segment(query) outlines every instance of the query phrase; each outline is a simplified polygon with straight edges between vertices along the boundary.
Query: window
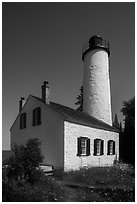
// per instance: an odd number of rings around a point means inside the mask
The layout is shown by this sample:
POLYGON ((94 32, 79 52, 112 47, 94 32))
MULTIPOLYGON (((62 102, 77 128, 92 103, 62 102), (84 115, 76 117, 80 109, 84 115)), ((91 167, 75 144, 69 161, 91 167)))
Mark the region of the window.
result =
POLYGON ((115 141, 111 140, 109 140, 108 143, 108 150, 107 154, 110 155, 114 155, 115 153, 115 141))
POLYGON ((89 156, 90 154, 90 139, 89 139, 85 137, 79 137, 77 141, 78 143, 78 151, 77 155, 80 156, 89 156))
POLYGON ((94 155, 103 155, 104 153, 104 140, 99 139, 95 139, 94 142, 94 155))
POLYGON ((22 129, 26 128, 26 113, 22 113, 20 116, 20 129, 22 129))
POLYGON ((41 124, 41 109, 42 108, 38 107, 34 109, 33 112, 33 126, 36 126, 41 124))

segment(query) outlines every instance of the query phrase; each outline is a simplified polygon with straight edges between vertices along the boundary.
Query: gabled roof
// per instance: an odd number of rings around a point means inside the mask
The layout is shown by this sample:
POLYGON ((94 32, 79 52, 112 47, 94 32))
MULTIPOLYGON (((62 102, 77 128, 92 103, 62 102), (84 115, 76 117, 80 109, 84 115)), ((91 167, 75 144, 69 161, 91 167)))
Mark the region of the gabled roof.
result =
POLYGON ((66 121, 70 122, 87 126, 99 129, 101 129, 116 132, 120 132, 117 129, 103 122, 92 116, 88 115, 88 114, 81 111, 78 111, 73 109, 69 107, 64 106, 56 103, 50 102, 50 104, 48 105, 43 102, 42 99, 31 95, 33 97, 41 102, 46 106, 47 106, 62 116, 63 116, 66 121))

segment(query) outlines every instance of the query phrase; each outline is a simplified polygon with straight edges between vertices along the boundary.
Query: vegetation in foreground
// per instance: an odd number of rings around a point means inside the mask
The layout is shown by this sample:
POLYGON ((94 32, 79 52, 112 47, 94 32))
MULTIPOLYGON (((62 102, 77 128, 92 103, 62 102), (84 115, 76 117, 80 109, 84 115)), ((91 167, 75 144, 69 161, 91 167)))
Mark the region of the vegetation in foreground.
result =
POLYGON ((134 168, 130 165, 119 163, 121 164, 115 164, 114 166, 110 167, 94 167, 87 169, 82 169, 78 171, 73 171, 66 173, 59 174, 59 172, 55 172, 55 178, 59 180, 64 182, 67 186, 73 189, 73 195, 75 191, 75 194, 71 201, 89 201, 94 202, 92 201, 101 202, 105 201, 108 202, 133 202, 135 199, 135 178, 134 180, 135 173, 134 168), (74 197, 77 200, 73 200, 74 197))
POLYGON ((59 199, 61 199, 63 191, 62 187, 56 184, 51 177, 46 177, 42 170, 38 167, 42 161, 43 157, 41 153, 40 144, 39 140, 36 138, 33 139, 29 139, 26 145, 18 145, 20 146, 15 145, 15 146, 12 150, 12 155, 8 160, 3 163, 2 188, 2 201, 5 202, 33 202, 38 201, 36 202, 45 201, 55 201, 59 199))
POLYGON ((73 171, 66 173, 64 173, 64 180, 68 182, 75 182, 79 184, 80 185, 85 185, 89 187, 100 188, 100 187, 107 188, 105 187, 117 188, 121 188, 126 190, 129 189, 133 188, 134 184, 134 178, 133 180, 134 174, 134 170, 132 166, 124 164, 118 164, 111 167, 94 167, 87 169, 82 169, 78 171, 73 171))
POLYGON ((135 178, 134 180, 135 173, 134 169, 131 165, 119 164, 116 163, 113 167, 94 167, 77 171, 64 172, 63 170, 56 170, 53 176, 46 176, 40 168, 39 170, 39 166, 43 158, 41 154, 40 146, 40 142, 36 139, 29 139, 26 145, 14 146, 13 153, 9 160, 3 164, 3 168, 2 193, 2 201, 7 202, 40 202, 44 201, 47 202, 51 201, 53 202, 57 201, 59 202, 63 201, 65 202, 69 201, 69 202, 73 201, 74 202, 87 201, 94 202, 92 201, 101 202, 106 201, 113 202, 133 202, 135 199, 135 178))

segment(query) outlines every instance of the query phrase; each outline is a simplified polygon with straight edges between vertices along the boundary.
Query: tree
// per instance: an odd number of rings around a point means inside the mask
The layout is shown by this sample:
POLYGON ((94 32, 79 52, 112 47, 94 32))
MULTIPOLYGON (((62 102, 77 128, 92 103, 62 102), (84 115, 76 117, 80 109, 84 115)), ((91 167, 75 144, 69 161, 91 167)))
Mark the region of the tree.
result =
POLYGON ((125 100, 123 103, 123 109, 122 107, 121 111, 125 117, 125 128, 127 128, 127 126, 130 127, 132 127, 134 130, 135 126, 135 97, 133 97, 133 98, 126 102, 125 100))
POLYGON ((122 162, 124 160, 123 156, 124 157, 123 153, 124 151, 123 147, 124 148, 123 142, 123 138, 124 134, 123 136, 123 130, 121 122, 120 121, 119 128, 119 158, 122 162))
POLYGON ((77 110, 82 111, 83 109, 83 84, 80 88, 80 92, 76 99, 77 99, 77 102, 74 104, 78 106, 77 110))
POLYGON ((114 119, 113 123, 113 127, 118 128, 116 129, 120 129, 120 124, 119 123, 117 114, 116 113, 114 119))
POLYGON ((24 179, 31 183, 33 183, 36 178, 38 172, 37 169, 42 161, 43 159, 43 157, 41 153, 40 144, 39 140, 36 138, 34 139, 29 139, 26 145, 18 145, 20 146, 15 145, 15 146, 12 150, 13 154, 12 155, 9 159, 7 165, 8 163, 7 174, 9 179, 22 180, 24 179))
POLYGON ((123 134, 123 148, 124 160, 127 162, 133 163, 134 165, 135 159, 135 97, 132 98, 132 99, 123 102, 123 108, 121 110, 125 118, 124 117, 125 124, 123 134))

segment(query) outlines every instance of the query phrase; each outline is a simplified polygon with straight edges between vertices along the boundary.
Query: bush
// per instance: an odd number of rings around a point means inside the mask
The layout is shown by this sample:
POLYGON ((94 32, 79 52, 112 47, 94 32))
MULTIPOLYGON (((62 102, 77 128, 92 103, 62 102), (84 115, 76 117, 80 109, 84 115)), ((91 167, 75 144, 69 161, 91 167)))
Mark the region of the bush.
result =
POLYGON ((22 181, 19 181, 13 180, 9 182, 10 181, 3 181, 2 184, 2 201, 5 202, 40 202, 44 201, 46 202, 50 201, 55 202, 53 201, 61 200, 63 197, 64 191, 61 185, 58 185, 51 177, 47 177, 44 175, 42 176, 41 176, 39 180, 32 185, 28 182, 26 180, 22 181))
POLYGON ((43 158, 41 154, 40 146, 40 142, 36 139, 29 139, 25 146, 23 145, 16 146, 12 149, 13 153, 9 160, 5 163, 3 164, 2 179, 2 201, 5 202, 33 202, 50 201, 54 201, 61 200, 63 196, 63 190, 62 186, 58 183, 51 177, 49 177, 45 176, 44 172, 39 168, 40 163, 41 163, 43 158))
POLYGON ((25 181, 20 181, 22 182, 16 181, 12 182, 3 182, 3 187, 2 185, 3 191, 3 197, 2 201, 11 202, 30 202, 37 201, 37 202, 45 200, 47 195, 46 194, 45 187, 42 185, 34 184, 33 186, 29 183, 25 181))
POLYGON ((59 169, 55 169, 54 172, 54 176, 56 179, 63 180, 65 174, 64 169, 65 168, 61 168, 59 169))
POLYGON ((12 150, 13 154, 12 155, 7 162, 7 175, 9 179, 22 180, 26 179, 29 182, 33 184, 35 181, 35 175, 37 178, 38 171, 36 171, 36 168, 38 168, 43 159, 40 148, 40 143, 38 139, 36 138, 34 139, 29 139, 25 146, 23 145, 18 145, 20 146, 15 145, 15 146, 12 150))

